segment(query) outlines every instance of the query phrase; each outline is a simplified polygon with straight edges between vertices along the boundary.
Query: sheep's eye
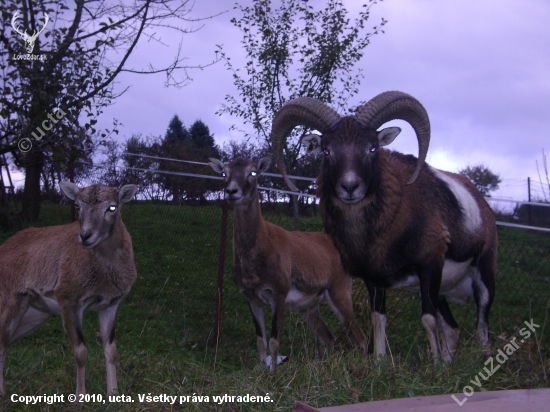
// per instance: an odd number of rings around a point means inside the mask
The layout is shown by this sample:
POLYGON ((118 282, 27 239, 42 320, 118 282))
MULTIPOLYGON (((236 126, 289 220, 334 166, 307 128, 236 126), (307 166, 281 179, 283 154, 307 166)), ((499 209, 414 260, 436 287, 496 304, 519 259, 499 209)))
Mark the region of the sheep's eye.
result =
POLYGON ((221 175, 222 173, 222 177, 226 177, 226 172, 222 172, 221 175))
POLYGON ((110 205, 112 206, 109 206, 108 210, 111 212, 114 212, 116 210, 116 206, 114 205, 110 205))
POLYGON ((327 149, 324 149, 323 152, 327 157, 330 153, 331 152, 327 149))
POLYGON ((370 152, 373 153, 377 150, 377 147, 376 146, 372 146, 370 149, 370 152))
POLYGON ((251 176, 255 177, 257 174, 257 172, 255 171, 251 171, 250 174, 251 176))
POLYGON ((75 206, 75 208, 77 211, 80 210, 80 206, 77 204, 73 205, 75 206))

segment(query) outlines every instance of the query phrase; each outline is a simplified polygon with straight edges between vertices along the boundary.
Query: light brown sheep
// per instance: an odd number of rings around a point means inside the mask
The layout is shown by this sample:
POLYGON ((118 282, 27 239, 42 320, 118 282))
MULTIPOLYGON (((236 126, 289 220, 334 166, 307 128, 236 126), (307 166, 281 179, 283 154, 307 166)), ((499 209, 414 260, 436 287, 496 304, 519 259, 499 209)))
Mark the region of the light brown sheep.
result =
POLYGON ((19 232, 0 246, 0 392, 4 394, 3 371, 7 347, 29 333, 53 315, 61 315, 74 352, 77 374, 76 394, 85 394, 85 367, 87 352, 82 331, 83 314, 87 310, 98 310, 100 329, 106 361, 108 395, 117 393, 116 364, 115 322, 120 302, 128 293, 137 276, 131 239, 120 217, 120 207, 135 196, 136 185, 126 185, 119 190, 101 185, 95 185, 81 189, 71 182, 61 182, 60 186, 65 195, 74 201, 79 213, 79 221, 67 225, 27 229, 19 232))
POLYGON ((269 345, 271 356, 271 370, 275 369, 278 357, 279 339, 286 305, 299 314, 317 336, 319 340, 321 355, 327 347, 333 346, 334 337, 324 322, 319 311, 319 303, 325 299, 344 327, 350 339, 366 354, 368 340, 354 318, 352 303, 352 280, 343 269, 340 260, 340 255, 327 235, 319 232, 291 232, 263 219, 258 196, 257 181, 260 174, 268 169, 271 159, 267 157, 259 160, 257 164, 250 160, 236 159, 225 165, 218 159, 210 159, 210 166, 225 177, 225 198, 234 208, 233 252, 234 256, 233 278, 241 293, 247 298, 254 320, 257 337, 257 346, 261 361, 265 362, 267 342, 263 306, 271 306, 272 330, 269 345))

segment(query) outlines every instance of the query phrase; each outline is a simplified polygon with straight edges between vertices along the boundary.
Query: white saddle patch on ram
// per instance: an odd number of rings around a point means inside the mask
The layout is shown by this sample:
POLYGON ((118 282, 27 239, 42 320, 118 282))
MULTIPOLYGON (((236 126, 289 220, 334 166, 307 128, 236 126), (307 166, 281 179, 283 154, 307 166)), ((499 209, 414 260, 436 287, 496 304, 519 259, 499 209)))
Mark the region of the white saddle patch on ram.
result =
POLYGON ((430 167, 435 176, 446 183, 449 188, 454 194, 460 205, 464 214, 464 223, 466 228, 471 232, 473 232, 480 228, 482 224, 482 220, 480 210, 478 204, 468 190, 458 181, 449 176, 440 170, 430 167))
MULTIPOLYGON (((472 279, 471 277, 474 273, 475 268, 471 267, 472 259, 462 262, 457 262, 450 259, 446 259, 444 265, 442 273, 442 278, 440 288, 440 294, 448 296, 452 302, 461 303, 466 303, 469 298, 473 296, 472 279)), ((418 276, 410 274, 394 284, 391 288, 399 288, 403 287, 414 292, 420 293, 420 285, 418 276)))

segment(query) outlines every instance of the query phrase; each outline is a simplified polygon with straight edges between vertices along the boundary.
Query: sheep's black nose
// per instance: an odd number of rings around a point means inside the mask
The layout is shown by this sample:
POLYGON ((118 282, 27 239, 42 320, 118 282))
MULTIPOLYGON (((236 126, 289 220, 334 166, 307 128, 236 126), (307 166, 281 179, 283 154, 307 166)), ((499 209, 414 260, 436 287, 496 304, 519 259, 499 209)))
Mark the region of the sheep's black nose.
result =
POLYGON ((344 189, 347 193, 351 195, 359 186, 359 184, 355 182, 347 182, 341 184, 342 189, 344 189))
POLYGON ((227 194, 231 196, 232 195, 236 194, 238 191, 238 189, 236 188, 230 188, 232 189, 227 188, 226 191, 227 194))
POLYGON ((90 232, 81 232, 80 235, 80 237, 82 241, 82 243, 85 243, 92 235, 92 233, 90 232))

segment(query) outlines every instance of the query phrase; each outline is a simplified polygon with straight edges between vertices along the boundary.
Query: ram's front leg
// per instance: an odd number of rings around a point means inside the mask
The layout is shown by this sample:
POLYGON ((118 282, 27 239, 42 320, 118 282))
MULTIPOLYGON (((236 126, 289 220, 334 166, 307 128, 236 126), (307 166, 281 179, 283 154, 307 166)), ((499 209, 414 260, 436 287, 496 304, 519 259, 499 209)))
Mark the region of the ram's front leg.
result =
POLYGON ((267 342, 265 330, 265 322, 264 311, 263 307, 256 305, 249 300, 249 307, 251 312, 253 316, 257 338, 257 349, 262 363, 265 363, 267 357, 266 352, 267 342))
POLYGON ((118 394, 116 371, 116 354, 117 354, 115 338, 115 326, 120 300, 114 304, 99 312, 99 318, 100 330, 104 352, 106 365, 107 395, 118 394))
POLYGON ((270 368, 273 372, 276 369, 278 358, 279 343, 283 320, 285 308, 285 297, 280 296, 276 296, 273 300, 271 307, 272 317, 272 330, 271 337, 269 343, 269 347, 272 360, 270 368))
POLYGON ((76 364, 76 372, 77 378, 76 395, 86 394, 85 383, 85 367, 87 359, 87 349, 85 345, 82 330, 83 309, 79 307, 69 306, 62 306, 61 311, 64 328, 69 337, 71 343, 76 364))
POLYGON ((371 282, 365 281, 365 283, 369 292, 371 307, 371 317, 374 334, 374 352, 376 356, 381 357, 386 354, 386 292, 384 289, 376 288, 371 282))

